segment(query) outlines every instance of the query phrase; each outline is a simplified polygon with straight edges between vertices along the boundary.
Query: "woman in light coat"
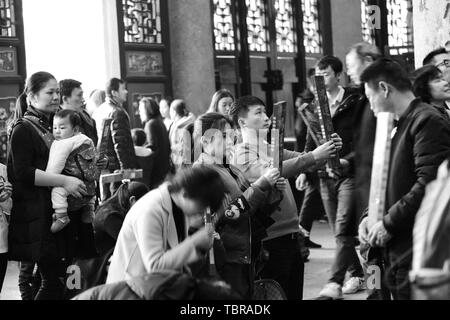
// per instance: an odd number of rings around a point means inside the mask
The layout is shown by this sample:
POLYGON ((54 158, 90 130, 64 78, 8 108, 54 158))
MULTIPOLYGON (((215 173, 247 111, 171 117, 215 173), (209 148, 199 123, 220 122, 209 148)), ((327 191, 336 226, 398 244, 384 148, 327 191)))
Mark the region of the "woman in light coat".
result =
POLYGON ((165 270, 188 270, 188 265, 202 258, 208 251, 212 244, 212 231, 208 228, 202 228, 191 236, 188 236, 189 221, 202 216, 208 206, 213 212, 219 207, 223 199, 225 188, 219 174, 214 170, 201 165, 195 168, 187 168, 180 171, 167 183, 152 191, 138 201, 127 214, 117 240, 106 283, 112 283, 125 280, 153 272, 165 270))

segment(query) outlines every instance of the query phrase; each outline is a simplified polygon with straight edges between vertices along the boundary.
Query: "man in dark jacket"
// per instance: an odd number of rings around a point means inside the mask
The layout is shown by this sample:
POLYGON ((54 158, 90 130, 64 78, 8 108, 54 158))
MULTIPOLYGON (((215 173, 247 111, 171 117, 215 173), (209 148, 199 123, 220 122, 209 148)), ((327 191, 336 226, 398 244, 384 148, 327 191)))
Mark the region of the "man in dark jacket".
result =
POLYGON ((60 91, 61 109, 67 109, 77 111, 82 121, 81 126, 81 132, 87 136, 93 141, 95 146, 97 146, 98 138, 95 121, 91 117, 84 108, 85 106, 85 101, 83 95, 83 91, 81 87, 82 83, 76 80, 70 79, 66 79, 59 82, 60 91))
POLYGON ((375 115, 379 112, 393 112, 398 122, 397 126, 393 133, 389 172, 387 185, 385 214, 383 218, 368 230, 368 218, 364 219, 359 227, 360 239, 374 247, 383 248, 385 261, 390 270, 388 277, 392 295, 394 299, 410 299, 410 290, 408 278, 408 273, 411 268, 412 232, 416 214, 423 199, 426 185, 436 178, 437 169, 450 154, 450 126, 446 120, 439 111, 415 98, 407 73, 398 63, 388 59, 380 59, 368 67, 361 76, 361 80, 365 83, 365 91, 375 115))
MULTIPOLYGON (((104 152, 108 158, 109 162, 108 167, 109 171, 113 172, 117 170, 134 169, 139 168, 135 154, 134 147, 131 135, 131 129, 129 116, 122 104, 126 102, 128 92, 124 81, 116 78, 112 78, 107 82, 106 89, 106 93, 107 97, 105 103, 95 110, 93 117, 97 125, 97 132, 99 139, 105 139, 106 145, 106 149, 99 152, 104 152), (111 118, 112 120, 108 134, 104 137, 102 137, 104 129, 104 119, 111 118)), ((110 195, 107 188, 103 187, 102 200, 107 199, 110 195)), ((115 191, 117 187, 112 186, 111 191, 111 195, 115 191)))
MULTIPOLYGON (((337 245, 335 257, 332 267, 332 275, 329 282, 319 294, 322 298, 341 299, 342 293, 351 294, 361 290, 364 282, 363 278, 364 274, 355 249, 355 237, 357 233, 357 222, 353 197, 354 193, 354 173, 346 156, 352 156, 353 150, 353 117, 360 97, 358 93, 354 93, 351 89, 344 89, 340 84, 340 76, 343 70, 343 64, 337 57, 325 56, 317 63, 316 74, 324 77, 334 130, 342 139, 344 148, 339 152, 341 167, 336 173, 337 177, 331 176, 322 167, 318 172, 320 180, 320 193, 329 222, 335 236, 337 245), (350 279, 344 284, 347 269, 350 273, 350 279)), ((321 130, 309 132, 305 152, 312 150, 318 145, 313 141, 321 141, 321 130)), ((306 175, 302 174, 300 180, 305 179, 306 175)))

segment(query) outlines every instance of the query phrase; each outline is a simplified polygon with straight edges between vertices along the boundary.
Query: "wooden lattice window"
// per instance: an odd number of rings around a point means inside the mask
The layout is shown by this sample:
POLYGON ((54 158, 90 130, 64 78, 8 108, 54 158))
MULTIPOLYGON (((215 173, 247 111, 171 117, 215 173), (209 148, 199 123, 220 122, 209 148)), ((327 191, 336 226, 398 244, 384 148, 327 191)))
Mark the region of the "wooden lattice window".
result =
POLYGON ((14 0, 0 0, 0 37, 16 38, 16 28, 15 9, 14 0))
POLYGON ((233 21, 232 12, 232 5, 231 0, 213 0, 214 17, 213 15, 214 26, 215 48, 218 51, 235 51, 235 38, 233 21))
POLYGON ((388 0, 386 4, 387 5, 388 19, 388 42, 391 55, 399 55, 407 53, 411 53, 414 51, 412 15, 413 7, 412 0, 388 0))
POLYGON ((279 0, 275 1, 276 19, 275 24, 277 37, 276 41, 277 45, 277 51, 281 53, 296 53, 296 33, 294 21, 294 15, 291 0, 279 0))
POLYGON ((361 18, 362 26, 361 24, 362 32, 362 37, 363 41, 367 42, 373 45, 377 44, 376 43, 375 27, 373 22, 370 17, 372 13, 368 0, 361 0, 361 18))
POLYGON ((162 43, 162 34, 161 19, 160 0, 122 0, 123 12, 124 34, 124 43, 131 43, 159 44, 162 43))
POLYGON ((247 16, 247 21, 248 43, 250 51, 257 52, 268 52, 269 50, 268 40, 269 40, 267 21, 267 10, 265 5, 265 1, 261 0, 246 0, 246 4, 248 9, 247 16))
POLYGON ((322 40, 322 36, 320 28, 319 13, 318 0, 303 0, 301 1, 303 16, 304 45, 306 54, 323 54, 322 40))

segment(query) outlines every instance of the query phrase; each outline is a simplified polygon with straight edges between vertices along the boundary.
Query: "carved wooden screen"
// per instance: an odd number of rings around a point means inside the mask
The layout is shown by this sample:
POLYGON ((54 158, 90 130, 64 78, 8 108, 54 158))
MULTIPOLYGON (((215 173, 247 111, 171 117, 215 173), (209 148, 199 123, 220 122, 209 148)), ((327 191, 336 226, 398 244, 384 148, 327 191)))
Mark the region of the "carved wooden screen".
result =
POLYGON ((413 7, 412 0, 386 0, 387 20, 387 43, 388 45, 385 49, 385 55, 389 56, 398 61, 410 72, 415 69, 413 27, 413 7))
POLYGON ((287 101, 286 135, 293 137, 293 125, 295 117, 294 103, 296 95, 304 88, 306 66, 314 65, 318 57, 325 53, 330 54, 330 50, 324 48, 326 37, 324 37, 324 21, 330 23, 327 15, 320 19, 324 12, 329 12, 329 0, 223 0, 211 0, 212 8, 216 77, 216 88, 226 88, 232 91, 236 96, 251 94, 261 98, 267 103, 269 114, 272 103, 282 100, 287 101), (275 83, 280 79, 275 76, 282 75, 283 83, 276 89, 266 89, 276 87, 275 83), (272 75, 270 82, 268 75, 272 75))
POLYGON ((279 0, 274 3, 276 14, 275 24, 276 30, 276 38, 277 52, 284 53, 290 53, 292 54, 297 52, 297 32, 295 24, 295 19, 294 15, 295 13, 293 9, 292 2, 288 0, 279 0))
POLYGON ((144 97, 152 97, 159 101, 163 96, 171 94, 171 81, 170 62, 168 16, 167 0, 116 0, 119 25, 119 40, 121 59, 121 68, 122 78, 127 81, 129 94, 128 103, 128 110, 133 124, 136 128, 141 125, 138 108, 139 100, 144 97))
POLYGON ((236 42, 235 22, 233 17, 233 13, 232 0, 213 0, 213 11, 214 35, 215 51, 234 52, 236 49, 236 42))
POLYGON ((378 46, 385 56, 393 58, 402 64, 411 72, 414 68, 414 52, 413 29, 413 9, 412 0, 361 0, 363 40, 369 42, 378 46), (372 20, 375 13, 377 21, 372 20), (375 7, 378 13, 373 12, 375 7))
POLYGON ((122 0, 123 10, 124 36, 124 43, 131 43, 162 44, 161 10, 159 0, 122 0))
POLYGON ((390 0, 386 1, 388 16, 388 39, 390 54, 393 55, 399 55, 407 53, 411 53, 414 51, 413 36, 413 26, 412 15, 413 7, 412 0, 390 0))
POLYGON ((376 44, 376 38, 375 31, 376 21, 371 20, 371 15, 375 13, 372 11, 368 0, 361 0, 361 21, 362 37, 363 41, 367 42, 374 45, 376 44))
POLYGON ((5 163, 7 143, 6 130, 8 120, 12 115, 14 111, 16 98, 23 89, 26 75, 25 54, 23 27, 22 4, 22 0, 0 0, 0 162, 5 163))
POLYGON ((322 39, 322 35, 320 25, 318 0, 302 0, 303 23, 304 41, 305 52, 308 54, 323 54, 322 39))
POLYGON ((251 52, 266 52, 270 51, 269 41, 268 22, 268 11, 267 2, 262 0, 246 0, 247 12, 247 21, 248 43, 249 48, 251 52))

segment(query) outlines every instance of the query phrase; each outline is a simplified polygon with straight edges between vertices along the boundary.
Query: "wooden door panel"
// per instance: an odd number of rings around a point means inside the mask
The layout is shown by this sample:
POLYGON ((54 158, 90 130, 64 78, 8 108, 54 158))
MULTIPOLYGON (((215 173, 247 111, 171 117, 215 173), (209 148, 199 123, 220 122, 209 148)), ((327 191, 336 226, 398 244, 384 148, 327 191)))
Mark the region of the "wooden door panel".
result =
POLYGON ((237 78, 237 63, 236 59, 232 56, 228 57, 216 57, 216 72, 218 72, 219 82, 221 88, 230 90, 235 97, 237 96, 238 79, 237 78))
POLYGON ((296 70, 295 61, 293 57, 278 57, 277 60, 276 68, 281 70, 283 74, 283 78, 285 83, 297 83, 298 79, 296 75, 296 70))
POLYGON ((252 83, 264 83, 266 82, 266 78, 264 78, 264 73, 267 69, 267 62, 266 57, 262 56, 252 56, 251 58, 250 56, 250 61, 251 79, 252 83))
POLYGON ((140 99, 144 97, 151 97, 155 99, 159 102, 161 98, 165 95, 166 89, 164 84, 160 83, 134 83, 130 82, 126 85, 129 92, 127 106, 128 106, 127 110, 129 114, 132 127, 142 127, 141 121, 139 116, 138 105, 140 99))
POLYGON ((226 84, 237 84, 236 65, 236 61, 234 57, 229 57, 231 58, 217 58, 217 68, 220 74, 220 79, 221 83, 226 84))

